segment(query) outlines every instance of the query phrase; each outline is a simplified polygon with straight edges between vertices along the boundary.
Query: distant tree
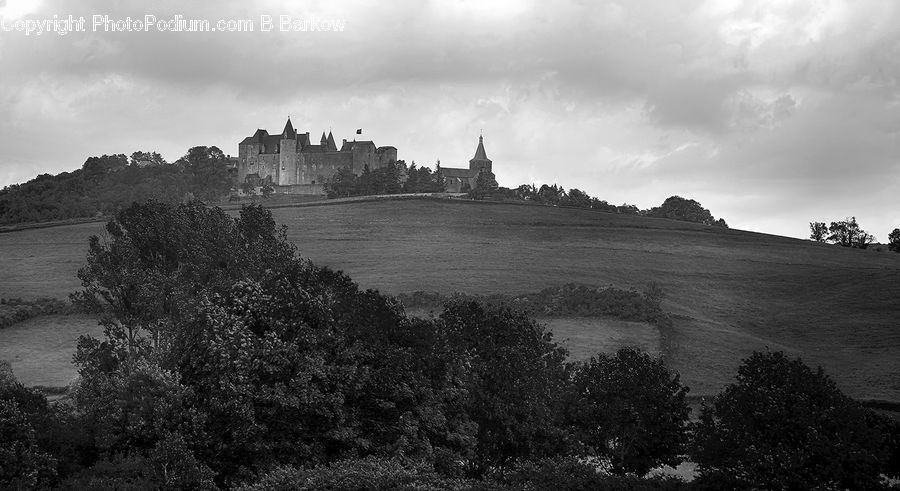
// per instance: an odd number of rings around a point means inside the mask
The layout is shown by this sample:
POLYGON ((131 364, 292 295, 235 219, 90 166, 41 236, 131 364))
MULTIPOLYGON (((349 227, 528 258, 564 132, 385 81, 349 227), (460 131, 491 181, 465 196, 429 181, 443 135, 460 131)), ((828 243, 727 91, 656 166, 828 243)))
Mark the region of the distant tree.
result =
POLYGON ((349 167, 342 167, 329 179, 324 183, 324 189, 328 198, 336 198, 353 196, 358 186, 358 178, 349 167))
POLYGON ((888 243, 889 249, 895 252, 900 252, 900 228, 895 228, 888 236, 888 243))
POLYGON ((515 198, 521 200, 525 201, 529 201, 534 200, 537 194, 537 190, 534 185, 522 184, 514 190, 515 198))
POLYGON ((637 206, 625 203, 617 207, 616 212, 622 214, 635 215, 639 215, 641 212, 637 206))
POLYGON ((683 198, 679 196, 671 196, 664 201, 661 206, 652 208, 644 213, 646 216, 679 220, 727 228, 724 220, 716 220, 711 213, 695 200, 683 198))
POLYGON ((849 247, 865 249, 874 241, 874 237, 865 231, 861 229, 854 216, 840 221, 832 222, 828 229, 830 233, 827 240, 844 247, 849 247))
POLYGON ((499 188, 498 184, 493 173, 482 169, 477 176, 474 188, 469 191, 469 194, 472 199, 480 200, 489 196, 499 188))
POLYGON ((163 157, 157 152, 152 152, 136 151, 131 154, 129 163, 132 165, 138 165, 143 162, 148 162, 153 165, 164 165, 167 163, 163 157))
POLYGON ((217 146, 196 146, 189 149, 187 153, 176 162, 178 166, 189 172, 194 195, 200 200, 216 200, 227 194, 231 186, 231 177, 228 170, 228 163, 225 155, 217 146))
POLYGON ((881 427, 873 423, 872 414, 839 390, 835 384, 821 369, 813 371, 798 358, 792 359, 781 353, 762 353, 756 352, 739 367, 736 381, 714 398, 712 406, 704 406, 694 430, 695 442, 691 457, 697 462, 701 482, 718 482, 720 487, 763 489, 880 489, 881 473, 887 471, 889 455, 881 427))
POLYGON ((576 188, 572 188, 560 201, 560 205, 581 208, 591 208, 591 197, 586 193, 576 188))
POLYGON ((618 208, 614 205, 610 204, 604 200, 600 200, 597 198, 591 198, 591 209, 597 210, 610 213, 618 213, 618 208))
POLYGON ((554 184, 551 186, 544 183, 538 190, 535 196, 535 201, 542 203, 556 206, 560 203, 561 199, 565 196, 565 192, 563 188, 554 184))
POLYGON ((446 192, 446 179, 440 165, 439 160, 436 164, 436 169, 433 175, 433 192, 446 192))
POLYGON ((824 243, 828 236, 829 232, 828 227, 825 222, 810 222, 809 226, 810 228, 810 239, 815 241, 824 243))
POLYGON ((659 359, 633 348, 622 348, 613 356, 601 354, 575 366, 571 399, 567 405, 568 422, 576 429, 576 437, 589 455, 596 455, 608 459, 614 472, 620 474, 628 472, 642 476, 653 468, 663 464, 676 466, 687 441, 687 424, 690 411, 685 401, 688 389, 680 384, 678 374, 671 371, 659 359))

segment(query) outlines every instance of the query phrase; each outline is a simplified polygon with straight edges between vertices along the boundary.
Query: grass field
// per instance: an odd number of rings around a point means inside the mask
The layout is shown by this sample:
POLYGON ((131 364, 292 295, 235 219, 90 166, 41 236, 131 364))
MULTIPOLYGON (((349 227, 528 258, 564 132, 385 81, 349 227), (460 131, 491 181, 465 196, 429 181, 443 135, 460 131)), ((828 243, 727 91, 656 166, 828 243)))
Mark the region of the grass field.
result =
POLYGON ((83 334, 98 336, 102 335, 102 328, 98 326, 96 317, 82 315, 49 315, 27 320, 0 331, 0 359, 9 361, 18 380, 27 386, 40 385, 50 387, 64 387, 76 377, 75 367, 71 363, 78 337, 83 334))
MULTIPOLYGON (((675 328, 664 333, 636 325, 633 343, 649 348, 656 346, 695 394, 711 394, 731 380, 739 360, 755 349, 776 349, 802 355, 807 362, 822 365, 848 394, 861 398, 900 401, 900 254, 846 249, 794 239, 665 220, 544 207, 427 200, 369 202, 274 209, 274 216, 287 227, 302 256, 347 272, 364 287, 395 293, 419 290, 479 293, 524 293, 570 282, 643 289, 651 280, 659 283, 667 294, 662 306, 675 315, 675 328)), ((99 223, 0 233, 0 296, 64 295, 80 285, 74 274, 84 257, 87 236, 103 229, 99 223)), ((623 325, 604 330, 583 319, 554 320, 551 327, 577 357, 617 344, 609 340, 628 331, 623 325)))

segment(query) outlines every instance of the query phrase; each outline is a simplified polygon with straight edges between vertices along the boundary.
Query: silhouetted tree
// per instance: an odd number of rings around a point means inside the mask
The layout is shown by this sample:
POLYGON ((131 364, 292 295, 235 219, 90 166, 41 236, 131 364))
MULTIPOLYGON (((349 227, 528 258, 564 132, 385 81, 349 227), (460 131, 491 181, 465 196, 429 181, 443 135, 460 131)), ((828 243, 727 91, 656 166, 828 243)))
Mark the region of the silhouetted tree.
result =
POLYGON ((854 216, 843 220, 831 223, 828 229, 830 233, 827 240, 844 247, 849 247, 865 249, 874 241, 874 237, 865 231, 861 229, 854 216))
POLYGON ((896 252, 900 252, 900 228, 896 228, 889 234, 888 238, 889 242, 888 241, 889 250, 896 252))
POLYGON ((825 222, 810 222, 809 226, 810 228, 810 239, 815 241, 824 243, 829 235, 828 227, 825 222))

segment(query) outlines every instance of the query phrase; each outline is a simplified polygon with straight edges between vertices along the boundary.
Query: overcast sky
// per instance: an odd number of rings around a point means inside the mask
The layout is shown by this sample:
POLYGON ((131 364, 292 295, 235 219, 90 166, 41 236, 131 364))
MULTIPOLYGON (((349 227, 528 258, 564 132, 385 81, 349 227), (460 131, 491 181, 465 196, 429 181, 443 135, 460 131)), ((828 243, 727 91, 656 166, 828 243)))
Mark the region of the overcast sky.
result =
POLYGON ((695 199, 735 228, 806 238, 809 220, 830 221, 853 215, 883 243, 900 219, 900 2, 890 1, 572 1, 421 1, 115 2, 59 0, 0 0, 0 13, 7 28, 22 20, 84 15, 86 32, 31 34, 0 30, 0 186, 25 181, 39 174, 74 170, 91 156, 154 149, 172 162, 194 145, 215 145, 234 155, 239 141, 259 127, 280 133, 288 113, 298 131, 309 131, 315 140, 330 128, 337 140, 353 138, 358 127, 378 145, 396 145, 400 158, 431 166, 439 159, 444 167, 468 166, 481 130, 500 185, 553 183, 582 189, 608 202, 651 208, 673 194, 695 199), (108 15, 110 19, 170 19, 253 20, 255 32, 93 32, 92 15, 108 15), (280 32, 279 17, 344 21, 344 32, 280 32), (274 30, 261 33, 263 15, 273 16, 274 30))

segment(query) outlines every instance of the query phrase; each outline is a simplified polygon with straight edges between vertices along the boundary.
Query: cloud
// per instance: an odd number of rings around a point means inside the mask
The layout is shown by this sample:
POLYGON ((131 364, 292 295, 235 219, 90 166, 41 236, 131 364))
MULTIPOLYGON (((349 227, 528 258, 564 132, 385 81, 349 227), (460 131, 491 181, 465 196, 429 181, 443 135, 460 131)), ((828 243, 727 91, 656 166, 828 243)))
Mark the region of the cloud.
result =
MULTIPOLYGON (((536 1, 374 2, 158 2, 150 6, 120 2, 44 0, 23 16, 106 14, 114 18, 152 14, 160 18, 258 19, 261 14, 346 19, 344 33, 79 33, 26 37, 17 33, 0 33, 0 114, 0 184, 25 180, 37 173, 73 169, 91 155, 156 148, 173 160, 193 144, 215 144, 234 154, 237 142, 259 126, 279 130, 288 112, 297 127, 317 133, 332 126, 339 140, 361 126, 379 144, 397 145, 401 158, 427 164, 462 165, 471 157, 478 132, 484 130, 487 148, 502 185, 548 181, 581 188, 610 201, 654 206, 673 193, 695 198, 734 225, 804 236, 796 227, 812 209, 849 210, 864 201, 868 207, 855 212, 861 220, 870 213, 884 229, 890 220, 871 199, 897 183, 900 130, 900 7, 891 1, 811 3, 799 0, 771 3, 704 1, 554 2, 552 8, 536 1)), ((22 3, 6 0, 6 9, 22 3)))

